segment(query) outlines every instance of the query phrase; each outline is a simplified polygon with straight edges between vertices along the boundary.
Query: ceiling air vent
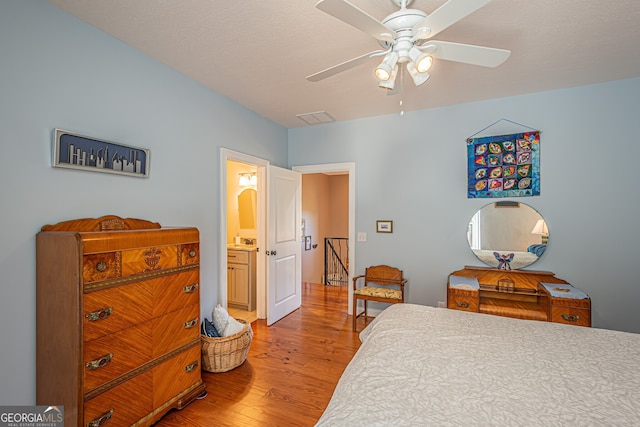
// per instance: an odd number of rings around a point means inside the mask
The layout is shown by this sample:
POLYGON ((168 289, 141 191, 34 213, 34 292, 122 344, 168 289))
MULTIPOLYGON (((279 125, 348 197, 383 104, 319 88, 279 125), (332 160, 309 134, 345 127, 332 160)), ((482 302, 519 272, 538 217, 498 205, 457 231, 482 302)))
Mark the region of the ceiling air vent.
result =
POLYGON ((306 113, 295 115, 307 124, 312 125, 326 123, 334 122, 335 120, 331 115, 324 111, 320 111, 316 112, 306 113))

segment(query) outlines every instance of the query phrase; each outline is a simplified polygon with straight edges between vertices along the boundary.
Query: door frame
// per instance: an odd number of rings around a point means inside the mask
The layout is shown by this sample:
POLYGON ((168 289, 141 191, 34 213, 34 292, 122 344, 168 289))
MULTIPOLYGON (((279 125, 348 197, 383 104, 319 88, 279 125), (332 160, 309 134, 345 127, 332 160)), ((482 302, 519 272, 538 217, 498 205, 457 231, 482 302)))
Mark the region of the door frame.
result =
POLYGON ((352 306, 353 290, 350 284, 356 270, 355 255, 355 248, 356 244, 355 233, 355 162, 346 162, 342 163, 320 164, 313 165, 293 166, 291 169, 302 174, 343 172, 347 172, 348 176, 348 190, 349 194, 348 209, 348 230, 349 246, 348 255, 349 259, 348 274, 348 298, 347 311, 349 315, 352 315, 352 306))
POLYGON ((234 161, 251 165, 257 167, 257 242, 258 252, 256 258, 256 316, 261 319, 266 318, 266 272, 265 257, 261 256, 266 244, 266 195, 267 191, 266 178, 266 171, 271 162, 267 160, 221 147, 220 152, 220 171, 219 230, 218 263, 219 267, 218 276, 218 302, 226 308, 228 303, 227 272, 227 222, 228 218, 227 191, 227 161, 234 161))

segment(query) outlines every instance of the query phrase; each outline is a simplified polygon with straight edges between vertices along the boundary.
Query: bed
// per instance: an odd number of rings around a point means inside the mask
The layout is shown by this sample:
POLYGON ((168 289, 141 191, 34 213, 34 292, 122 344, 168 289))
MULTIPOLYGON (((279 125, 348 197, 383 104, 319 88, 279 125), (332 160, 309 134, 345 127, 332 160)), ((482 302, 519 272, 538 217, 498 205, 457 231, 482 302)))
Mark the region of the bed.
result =
POLYGON ((497 425, 501 426, 632 425, 640 421, 640 334, 529 320, 524 320, 410 304, 397 304, 387 308, 360 333, 362 345, 346 368, 325 411, 316 426, 480 426, 497 425))

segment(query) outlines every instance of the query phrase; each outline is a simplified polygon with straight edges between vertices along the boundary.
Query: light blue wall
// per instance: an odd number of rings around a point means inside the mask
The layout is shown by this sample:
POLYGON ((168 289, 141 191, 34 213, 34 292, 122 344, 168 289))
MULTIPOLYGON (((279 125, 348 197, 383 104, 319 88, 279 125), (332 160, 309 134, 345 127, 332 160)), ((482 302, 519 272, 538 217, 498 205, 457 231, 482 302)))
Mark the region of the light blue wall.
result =
MULTIPOLYGON (((592 299, 594 326, 640 333, 640 277, 638 270, 640 235, 640 198, 638 194, 640 147, 637 136, 640 105, 640 78, 590 86, 487 101, 437 109, 301 128, 289 129, 289 161, 291 166, 354 161, 356 165, 356 231, 367 232, 368 242, 356 243, 355 272, 362 272, 366 266, 384 263, 401 267, 408 279, 408 302, 432 305, 446 299, 447 274, 466 265, 480 265, 466 243, 466 227, 474 212, 489 201, 485 199, 466 199, 466 138, 503 118, 541 130, 541 196, 515 199, 531 205, 546 218, 551 234, 550 245, 541 259, 528 269, 551 271, 588 293, 592 299), (393 220, 393 234, 379 234, 374 231, 378 219, 393 220)), ((428 97, 431 81, 421 90, 428 97)))
POLYGON ((35 404, 35 236, 42 225, 75 218, 96 217, 108 214, 149 219, 165 225, 188 225, 200 228, 202 264, 201 276, 203 313, 210 313, 217 300, 217 271, 219 228, 219 146, 267 159, 279 166, 287 166, 287 130, 248 110, 42 1, 0 0, 0 7, 0 180, 1 219, 0 226, 0 404, 35 404), (151 150, 150 179, 144 179, 62 169, 51 167, 52 130, 56 127, 151 150))

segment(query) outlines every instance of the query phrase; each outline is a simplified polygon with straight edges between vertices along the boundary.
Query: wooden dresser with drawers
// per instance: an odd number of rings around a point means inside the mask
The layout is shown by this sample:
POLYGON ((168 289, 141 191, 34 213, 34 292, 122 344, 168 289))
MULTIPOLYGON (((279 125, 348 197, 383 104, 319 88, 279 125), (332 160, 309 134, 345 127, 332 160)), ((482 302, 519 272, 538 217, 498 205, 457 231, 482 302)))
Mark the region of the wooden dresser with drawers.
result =
POLYGON ((163 228, 157 223, 136 219, 107 216, 101 218, 73 220, 44 226, 36 237, 37 266, 36 281, 37 330, 36 335, 36 400, 38 405, 64 405, 65 425, 96 427, 104 425, 151 425, 172 408, 182 408, 204 392, 205 387, 201 378, 200 353, 199 231, 195 228, 163 228))
POLYGON ((555 322, 590 327, 591 323, 591 302, 589 296, 562 279, 557 278, 552 272, 520 270, 502 270, 493 268, 468 267, 450 274, 447 289, 447 307, 452 309, 490 314, 523 319, 555 322))

